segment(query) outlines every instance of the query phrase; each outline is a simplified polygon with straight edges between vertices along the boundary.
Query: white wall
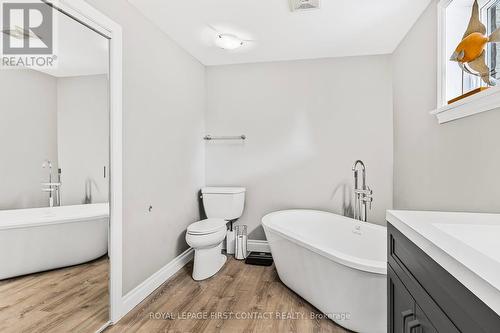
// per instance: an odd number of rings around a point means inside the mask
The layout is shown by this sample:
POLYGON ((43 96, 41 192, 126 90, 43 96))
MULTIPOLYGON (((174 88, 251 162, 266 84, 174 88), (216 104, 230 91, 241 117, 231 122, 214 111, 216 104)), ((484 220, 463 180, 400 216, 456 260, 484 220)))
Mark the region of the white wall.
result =
POLYGON ((56 80, 52 76, 29 70, 2 70, 0 77, 0 149, 2 160, 0 164, 0 209, 16 209, 48 206, 48 194, 41 191, 41 183, 48 180, 48 169, 42 169, 42 165, 45 160, 51 160, 53 164, 53 174, 57 174, 57 121, 56 80))
POLYGON ((205 68, 147 20, 125 0, 87 1, 123 27, 123 99, 124 125, 124 177, 123 264, 124 294, 132 289, 169 262, 187 248, 184 237, 187 225, 199 219, 197 193, 204 184, 204 150, 203 146, 205 95, 205 68), (154 206, 152 212, 147 212, 150 205, 154 206))
POLYGON ((108 94, 108 80, 106 75, 85 76, 58 78, 57 83, 57 103, 58 117, 57 121, 58 139, 58 162, 62 172, 61 200, 63 205, 72 205, 86 203, 86 199, 91 199, 91 203, 109 202, 109 181, 108 172, 104 178, 104 166, 109 172, 109 117, 108 94))
POLYGON ((208 185, 230 185, 245 186, 248 191, 245 211, 240 223, 249 225, 250 238, 264 240, 265 236, 260 225, 262 216, 272 211, 291 208, 310 208, 336 212, 342 214, 349 206, 352 193, 352 164, 357 159, 363 159, 367 166, 367 182, 374 192, 373 208, 369 213, 369 220, 381 224, 385 222, 385 210, 392 207, 392 94, 390 56, 374 56, 227 66, 207 67, 207 133, 214 135, 236 135, 245 134, 249 137, 245 143, 229 142, 207 142, 206 163, 206 177, 208 185))
POLYGON ((500 141, 500 110, 490 111, 441 125, 428 112, 436 107, 437 49, 437 20, 436 1, 433 1, 397 49, 393 56, 394 90, 394 133, 395 139, 394 162, 394 204, 396 208, 408 209, 494 212, 499 213, 500 181, 498 174, 498 166, 500 162, 500 149, 498 145, 500 141))

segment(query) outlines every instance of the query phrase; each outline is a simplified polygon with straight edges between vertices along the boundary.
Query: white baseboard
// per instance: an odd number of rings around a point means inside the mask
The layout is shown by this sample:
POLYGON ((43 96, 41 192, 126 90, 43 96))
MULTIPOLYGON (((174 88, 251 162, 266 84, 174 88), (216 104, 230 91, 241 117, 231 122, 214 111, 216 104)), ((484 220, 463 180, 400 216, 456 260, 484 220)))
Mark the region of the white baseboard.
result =
MULTIPOLYGON (((172 276, 193 259, 194 253, 193 249, 189 248, 155 273, 139 285, 129 292, 123 297, 123 303, 122 314, 124 316, 140 303, 154 291, 164 283, 172 276)), ((247 251, 264 252, 270 252, 270 248, 267 241, 259 240, 248 240, 247 247, 247 251)))
POLYGON ((248 251, 261 252, 271 252, 268 242, 269 241, 261 240, 248 240, 247 243, 247 249, 248 251))
POLYGON ((140 303, 155 290, 168 280, 172 276, 189 262, 193 259, 194 252, 193 248, 189 248, 155 273, 135 288, 126 294, 123 298, 123 305, 122 312, 123 316, 129 312, 140 303))
MULTIPOLYGON (((251 252, 253 251, 256 252, 271 252, 268 242, 264 240, 248 240, 247 243, 247 250, 251 252)), ((226 242, 225 239, 221 247, 225 250, 226 248, 226 242)))

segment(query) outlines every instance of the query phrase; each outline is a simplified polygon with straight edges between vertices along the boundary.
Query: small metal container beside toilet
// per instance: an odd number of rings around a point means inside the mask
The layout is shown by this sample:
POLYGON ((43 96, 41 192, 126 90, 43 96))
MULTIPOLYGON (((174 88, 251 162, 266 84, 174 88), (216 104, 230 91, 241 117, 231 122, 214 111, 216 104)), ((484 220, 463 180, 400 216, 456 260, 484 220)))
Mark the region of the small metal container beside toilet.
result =
POLYGON ((235 258, 238 260, 242 260, 246 259, 248 253, 247 250, 247 226, 245 225, 238 225, 240 226, 236 226, 236 230, 235 251, 235 258))

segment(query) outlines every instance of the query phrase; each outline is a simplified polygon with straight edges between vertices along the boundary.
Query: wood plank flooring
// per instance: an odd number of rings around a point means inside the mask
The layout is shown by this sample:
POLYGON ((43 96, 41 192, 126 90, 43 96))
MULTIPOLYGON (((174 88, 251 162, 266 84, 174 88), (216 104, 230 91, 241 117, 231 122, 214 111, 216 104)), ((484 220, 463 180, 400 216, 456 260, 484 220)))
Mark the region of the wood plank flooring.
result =
POLYGON ((109 318, 108 312, 109 307, 108 284, 109 261, 104 257, 95 261, 81 265, 0 281, 0 332, 5 333, 16 332, 42 333, 53 332, 57 333, 80 332, 94 332, 107 322, 109 318))
POLYGON ((224 268, 215 276, 204 281, 196 282, 191 277, 191 263, 185 267, 145 300, 117 324, 107 329, 105 333, 124 332, 206 333, 219 332, 237 333, 296 332, 302 333, 313 332, 343 333, 348 332, 325 318, 311 318, 311 314, 321 315, 317 310, 281 283, 273 266, 265 267, 247 265, 234 259, 229 259, 224 268))

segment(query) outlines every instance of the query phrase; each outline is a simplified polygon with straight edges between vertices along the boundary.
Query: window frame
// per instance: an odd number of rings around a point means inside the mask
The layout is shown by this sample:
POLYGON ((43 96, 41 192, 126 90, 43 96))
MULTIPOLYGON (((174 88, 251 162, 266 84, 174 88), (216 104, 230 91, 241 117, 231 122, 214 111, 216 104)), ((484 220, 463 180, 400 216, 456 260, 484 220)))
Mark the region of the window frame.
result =
MULTIPOLYGON (((446 65, 449 60, 449 56, 446 51, 446 9, 454 0, 440 0, 437 5, 437 45, 437 98, 436 109, 431 111, 431 114, 436 116, 440 124, 490 110, 496 109, 500 107, 500 81, 499 85, 450 104, 446 101, 446 65)), ((485 15, 483 8, 493 3, 497 0, 487 0, 481 7, 481 18, 484 23, 485 15)))

